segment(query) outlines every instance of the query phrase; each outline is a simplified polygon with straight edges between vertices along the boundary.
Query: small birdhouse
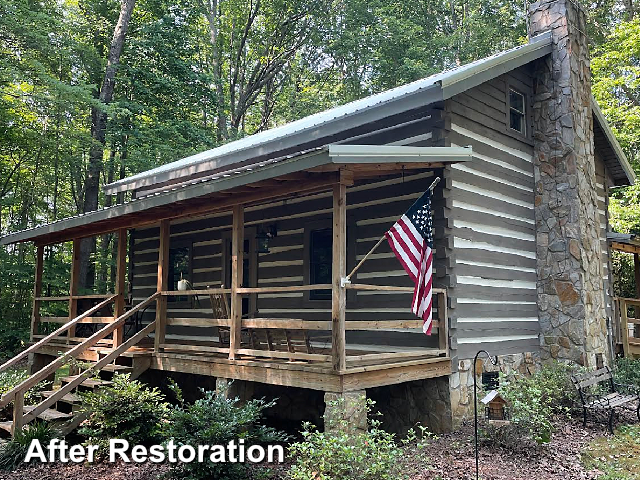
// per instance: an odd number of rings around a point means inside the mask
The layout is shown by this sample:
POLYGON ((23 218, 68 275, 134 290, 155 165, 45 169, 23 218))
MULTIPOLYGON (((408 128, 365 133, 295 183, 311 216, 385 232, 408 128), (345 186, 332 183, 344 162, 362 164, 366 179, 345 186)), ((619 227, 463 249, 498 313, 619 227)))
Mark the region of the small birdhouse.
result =
POLYGON ((485 414, 488 421, 498 423, 508 421, 507 403, 496 390, 491 390, 481 401, 485 406, 485 414))

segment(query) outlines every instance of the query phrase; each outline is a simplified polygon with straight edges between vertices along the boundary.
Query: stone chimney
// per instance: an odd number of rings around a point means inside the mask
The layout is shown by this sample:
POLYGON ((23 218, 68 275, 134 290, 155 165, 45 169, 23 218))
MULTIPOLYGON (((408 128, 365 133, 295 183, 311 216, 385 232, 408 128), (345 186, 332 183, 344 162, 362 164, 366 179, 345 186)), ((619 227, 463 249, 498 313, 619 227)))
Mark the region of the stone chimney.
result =
POLYGON ((606 363, 607 331, 596 188, 590 66, 585 11, 572 0, 541 0, 529 6, 531 36, 551 30, 553 46, 551 55, 537 61, 534 77, 534 141, 535 205, 537 248, 537 292, 539 319, 543 336, 541 342, 543 359, 555 358, 572 360, 582 365, 595 366, 597 355, 602 355, 606 363))

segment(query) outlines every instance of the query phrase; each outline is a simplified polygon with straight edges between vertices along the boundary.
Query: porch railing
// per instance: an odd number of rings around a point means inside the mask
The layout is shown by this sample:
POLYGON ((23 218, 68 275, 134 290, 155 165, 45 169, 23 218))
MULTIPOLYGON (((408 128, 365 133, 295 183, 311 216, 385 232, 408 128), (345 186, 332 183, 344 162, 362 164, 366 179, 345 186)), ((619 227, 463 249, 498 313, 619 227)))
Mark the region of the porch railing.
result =
POLYGON ((118 296, 117 294, 108 293, 106 294, 93 294, 66 296, 38 296, 34 298, 34 306, 32 324, 32 340, 41 340, 50 336, 50 335, 59 336, 63 333, 68 332, 66 340, 71 341, 83 341, 83 338, 74 337, 75 333, 75 327, 79 324, 104 324, 113 322, 116 316, 93 316, 93 314, 115 302, 118 296), (67 316, 41 316, 42 302, 76 302, 79 300, 104 300, 86 312, 74 318, 67 316), (52 334, 46 336, 37 333, 37 325, 43 323, 63 324, 65 328, 56 334, 60 329, 52 334))
POLYGON ((636 336, 638 331, 637 325, 640 325, 640 318, 630 317, 628 312, 631 307, 634 307, 634 315, 637 317, 640 310, 640 299, 624 298, 616 298, 620 319, 620 326, 619 333, 625 357, 631 356, 635 353, 636 355, 640 354, 640 337, 636 336))
MULTIPOLYGON (((347 369, 362 367, 378 362, 409 361, 440 356, 449 357, 448 317, 447 312, 447 293, 445 289, 433 288, 434 308, 433 330, 437 335, 437 348, 403 348, 399 346, 395 351, 389 352, 346 354, 347 369)), ((226 354, 231 358, 241 356, 289 360, 294 361, 330 362, 333 358, 331 353, 313 353, 251 348, 235 348, 232 353, 230 346, 199 345, 164 342, 158 346, 163 350, 170 349, 179 351, 206 352, 226 354)), ((308 320, 300 318, 280 318, 256 317, 241 319, 241 329, 258 329, 314 332, 321 331, 328 332, 332 331, 333 325, 331 320, 308 320)), ((398 320, 348 320, 343 323, 345 331, 413 330, 422 328, 422 320, 398 320)), ((332 286, 328 284, 262 287, 238 287, 236 293, 243 296, 256 294, 295 293, 316 290, 329 290, 332 286)), ((166 326, 205 327, 224 327, 231 328, 231 318, 206 318, 174 317, 166 316, 166 326)), ((352 290, 407 293, 414 292, 412 287, 359 284, 346 284, 344 288, 352 290)), ((163 296, 193 296, 214 294, 231 295, 231 289, 217 288, 211 289, 161 292, 163 296)))
MULTIPOLYGON (((40 414, 81 383, 94 372, 101 369, 154 330, 157 323, 152 322, 131 338, 115 348, 107 355, 95 363, 90 365, 84 372, 37 405, 25 415, 24 410, 24 396, 27 391, 62 367, 72 358, 74 359, 122 326, 127 319, 158 298, 160 293, 155 293, 98 331, 51 362, 0 397, 0 409, 13 401, 13 413, 12 434, 22 428, 24 424, 34 419, 40 414)), ((0 367, 0 371, 10 367, 30 353, 36 351, 57 336, 73 327, 82 320, 101 308, 117 299, 118 295, 112 295, 107 299, 70 321, 0 367)))

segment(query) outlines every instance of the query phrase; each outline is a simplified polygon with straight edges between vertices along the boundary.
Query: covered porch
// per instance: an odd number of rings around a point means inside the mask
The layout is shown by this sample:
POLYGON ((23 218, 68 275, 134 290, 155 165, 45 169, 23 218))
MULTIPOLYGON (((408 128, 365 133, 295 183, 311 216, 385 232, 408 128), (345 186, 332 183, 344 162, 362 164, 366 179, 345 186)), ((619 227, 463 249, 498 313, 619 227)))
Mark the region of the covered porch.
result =
POLYGON ((635 296, 631 298, 615 297, 614 302, 614 320, 613 324, 614 346, 614 351, 626 357, 640 357, 640 240, 634 235, 608 232, 607 237, 611 250, 633 255, 635 296))
MULTIPOLYGON (((2 405, 16 399, 12 429, 32 420, 85 380, 90 373, 106 369, 116 371, 127 357, 136 377, 146 369, 194 374, 339 393, 449 375, 451 371, 446 288, 433 288, 433 334, 418 345, 393 341, 406 333, 421 332, 422 321, 409 315, 413 287, 393 282, 369 282, 347 279, 347 189, 358 183, 398 173, 433 172, 442 175, 447 164, 471 159, 471 148, 431 147, 346 146, 338 145, 224 173, 175 187, 167 192, 149 192, 125 204, 5 237, 3 243, 32 240, 38 246, 31 334, 32 346, 0 368, 5 369, 33 353, 32 377, 1 398, 2 405), (301 199, 329 191, 331 206, 331 254, 330 283, 315 283, 308 278, 296 285, 249 286, 243 279, 245 272, 245 212, 253 207, 277 200, 301 199), (221 212, 231 213, 229 285, 177 288, 169 282, 171 226, 221 212), (114 293, 80 295, 78 291, 80 238, 117 232, 118 239, 116 287, 114 293), (138 301, 125 290, 130 229, 159 225, 155 291, 138 301), (69 296, 49 297, 42 295, 43 254, 45 245, 72 240, 73 248, 69 296), (246 306, 268 296, 273 302, 286 295, 324 291, 329 307, 310 310, 313 314, 292 318, 277 314, 263 315, 259 310, 248 313, 246 306), (27 413, 19 400, 27 389, 51 375, 72 358, 92 362, 84 375, 79 375, 27 413), (347 304, 350 292, 380 293, 406 297, 405 315, 385 314, 385 307, 360 310, 377 313, 369 319, 361 314, 349 320, 347 304), (171 313, 171 299, 177 297, 193 306, 193 299, 208 298, 210 314, 177 316, 171 313), (68 315, 55 317, 40 315, 45 302, 62 302, 68 305, 68 315), (197 328, 206 333, 198 336, 167 336, 167 328, 197 328), (58 329, 46 335, 47 324, 62 324, 58 329)), ((439 196, 445 197, 447 178, 443 178, 439 196)))

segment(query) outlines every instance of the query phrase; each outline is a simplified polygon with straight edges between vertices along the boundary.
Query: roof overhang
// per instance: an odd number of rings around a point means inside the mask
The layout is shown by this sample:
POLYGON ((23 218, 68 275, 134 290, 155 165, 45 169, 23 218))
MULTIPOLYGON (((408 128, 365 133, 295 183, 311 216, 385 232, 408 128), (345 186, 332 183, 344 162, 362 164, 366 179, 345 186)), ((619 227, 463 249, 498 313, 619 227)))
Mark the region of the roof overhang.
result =
POLYGON ((469 68, 456 69, 449 75, 442 79, 440 83, 443 91, 443 98, 447 99, 511 71, 551 53, 552 49, 552 35, 549 31, 533 37, 526 45, 507 51, 500 55, 489 57, 480 62, 470 64, 469 68))
POLYGON ((10 234, 0 238, 0 245, 29 241, 45 244, 101 234, 121 228, 131 228, 145 224, 156 223, 164 218, 179 218, 192 215, 196 212, 201 215, 221 209, 226 205, 244 203, 260 197, 255 194, 258 188, 250 188, 251 194, 238 190, 248 186, 260 187, 264 184, 264 199, 273 198, 276 194, 272 183, 265 182, 280 179, 289 183, 286 191, 290 194, 309 192, 315 187, 319 189, 331 181, 330 175, 341 169, 351 169, 363 176, 378 176, 408 169, 435 168, 452 163, 472 160, 472 147, 429 147, 330 145, 319 149, 225 172, 213 177, 175 186, 171 189, 137 198, 127 203, 80 215, 23 231, 10 234), (308 176, 291 181, 286 177, 301 172, 307 172, 308 176), (190 209, 187 205, 198 206, 190 209))
POLYGON ((627 234, 611 232, 607 232, 607 240, 611 248, 618 251, 635 254, 640 254, 640 237, 634 234, 627 234))
POLYGON ((596 142, 603 138, 605 145, 598 145, 602 151, 603 159, 608 171, 611 175, 615 186, 619 186, 634 185, 636 178, 634 171, 602 112, 593 96, 592 99, 592 107, 594 119, 594 133, 596 142))
POLYGON ((335 136, 414 110, 419 106, 426 106, 436 103, 551 53, 552 39, 549 31, 530 39, 528 43, 477 61, 383 92, 268 130, 225 144, 215 148, 126 178, 105 186, 105 193, 114 194, 122 191, 170 188, 173 183, 208 175, 238 166, 251 164, 275 156, 279 156, 336 142, 335 136))

